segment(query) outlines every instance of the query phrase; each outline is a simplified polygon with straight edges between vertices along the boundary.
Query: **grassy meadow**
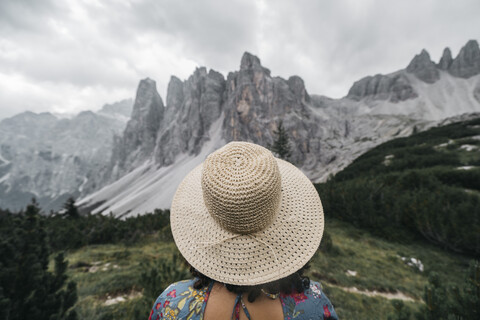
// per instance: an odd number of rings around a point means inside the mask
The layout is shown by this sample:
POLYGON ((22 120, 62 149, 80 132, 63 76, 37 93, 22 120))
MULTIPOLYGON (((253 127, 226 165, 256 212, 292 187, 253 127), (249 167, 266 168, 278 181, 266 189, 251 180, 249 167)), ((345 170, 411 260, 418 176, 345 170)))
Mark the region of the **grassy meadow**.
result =
MULTIPOLYGON (((322 249, 317 252, 312 260, 309 276, 312 280, 320 281, 336 309, 341 319, 387 319, 388 315, 396 312, 391 299, 380 295, 390 293, 401 293, 408 299, 404 304, 415 312, 423 303, 422 299, 429 272, 433 269, 440 274, 442 281, 452 284, 463 282, 469 258, 460 255, 456 255, 422 242, 400 243, 390 242, 338 220, 329 219, 326 224, 326 230, 331 239, 331 246, 327 249, 322 249), (425 265, 423 273, 416 267, 407 265, 400 257, 417 258, 425 265), (354 287, 360 291, 377 292, 378 296, 368 296, 362 293, 347 292, 354 287), (355 276, 346 274, 349 270, 356 272, 355 276)), ((135 243, 114 245, 110 244, 86 246, 75 250, 70 250, 66 256, 70 266, 68 272, 69 277, 77 283, 79 299, 75 308, 80 319, 131 319, 139 316, 137 309, 145 306, 144 319, 148 318, 149 308, 148 302, 142 301, 142 289, 139 283, 142 271, 148 265, 159 259, 170 259, 176 251, 174 243, 155 234, 135 243)), ((159 295, 163 288, 158 288, 159 295)))

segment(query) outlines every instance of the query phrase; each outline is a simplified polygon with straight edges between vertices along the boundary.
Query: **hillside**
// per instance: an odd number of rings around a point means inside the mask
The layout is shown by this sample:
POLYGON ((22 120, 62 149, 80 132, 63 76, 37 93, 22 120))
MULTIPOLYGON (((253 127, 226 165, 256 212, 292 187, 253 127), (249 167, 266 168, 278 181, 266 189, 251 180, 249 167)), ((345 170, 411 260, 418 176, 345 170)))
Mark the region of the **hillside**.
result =
MULTIPOLYGON (((51 249, 49 271, 57 270, 53 260, 57 253, 64 252, 69 265, 67 273, 68 279, 76 283, 78 298, 73 309, 80 319, 145 319, 154 300, 169 283, 190 277, 181 262, 172 257, 179 256, 170 232, 168 211, 157 210, 153 213, 122 220, 109 216, 95 215, 79 216, 74 206, 68 206, 66 214, 32 217, 0 211, 0 247, 2 264, 6 266, 0 273, 0 286, 8 290, 3 292, 9 294, 9 290, 19 279, 15 278, 16 265, 23 261, 23 256, 17 248, 24 244, 22 235, 35 219, 39 234, 44 234, 43 245, 51 249)), ((313 280, 320 281, 341 319, 393 319, 413 319, 413 314, 426 314, 425 296, 443 290, 432 288, 431 277, 435 274, 443 288, 458 287, 464 298, 465 279, 470 257, 446 251, 421 239, 410 238, 408 242, 391 241, 348 223, 327 216, 324 234, 320 248, 313 257, 308 275, 313 280)), ((325 209, 329 207, 329 200, 324 198, 325 209)), ((427 308, 439 305, 430 301, 427 308)), ((461 298, 462 303, 469 303, 461 298)))
MULTIPOLYGON (((327 220, 326 229, 331 236, 333 247, 329 252, 319 250, 312 261, 309 277, 316 281, 320 281, 336 309, 341 319, 387 319, 387 316, 396 313, 391 299, 401 299, 413 311, 419 311, 423 305, 424 288, 428 282, 428 276, 433 270, 438 273, 443 284, 460 286, 463 282, 469 259, 461 255, 451 254, 420 242, 403 245, 389 242, 337 220, 327 220), (422 270, 417 266, 410 263, 412 258, 417 259, 422 265, 422 270)), ((172 242, 162 241, 162 231, 155 235, 130 245, 120 244, 109 244, 84 247, 70 252, 67 256, 70 266, 69 277, 77 282, 79 298, 76 308, 79 319, 146 319, 151 302, 142 301, 141 275, 146 266, 168 261, 177 250, 172 242), (132 314, 140 308, 142 316, 135 318, 132 314)), ((160 294, 163 288, 156 287, 156 295, 160 294)), ((175 281, 165 276, 167 282, 175 281)))
POLYGON ((480 253, 480 118, 478 117, 433 128, 427 131, 396 139, 382 144, 362 155, 346 168, 324 184, 318 184, 317 187, 324 203, 326 214, 370 230, 374 233, 390 239, 405 241, 420 237, 449 250, 466 253, 478 257, 480 253))

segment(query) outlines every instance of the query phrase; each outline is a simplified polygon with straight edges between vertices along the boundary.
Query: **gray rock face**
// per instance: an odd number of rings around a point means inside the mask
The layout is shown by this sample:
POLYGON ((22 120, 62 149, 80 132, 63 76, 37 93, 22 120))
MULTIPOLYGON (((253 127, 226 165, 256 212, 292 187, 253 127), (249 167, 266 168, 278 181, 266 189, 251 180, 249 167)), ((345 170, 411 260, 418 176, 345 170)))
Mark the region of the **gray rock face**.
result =
POLYGON ((264 73, 269 76, 270 76, 270 70, 262 66, 259 58, 255 56, 248 52, 245 52, 241 58, 240 71, 248 72, 252 73, 253 72, 259 72, 264 73))
POLYGON ((480 51, 479 47, 478 42, 474 40, 470 40, 460 51, 456 58, 452 62, 448 71, 454 76, 464 78, 469 78, 475 75, 480 74, 480 51))
MULTIPOLYGON (((123 137, 116 140, 108 176, 103 181, 113 181, 147 160, 151 160, 159 167, 172 165, 178 155, 195 156, 200 152, 204 144, 211 139, 209 131, 215 121, 222 121, 221 139, 225 141, 241 140, 254 142, 266 146, 273 142, 273 132, 277 127, 278 122, 281 118, 290 136, 293 157, 290 160, 299 166, 316 163, 320 160, 322 131, 320 127, 325 121, 315 116, 311 109, 311 98, 305 88, 303 80, 297 76, 292 76, 287 80, 277 77, 271 77, 270 71, 262 66, 259 59, 249 53, 245 53, 241 59, 240 70, 229 74, 226 81, 220 73, 200 67, 185 82, 173 76, 168 86, 167 103, 156 132, 156 140, 153 152, 151 146, 151 140, 136 138, 146 136, 145 129, 137 115, 148 114, 144 105, 153 106, 144 96, 141 83, 134 107, 133 116, 126 128, 123 137), (136 150, 146 150, 141 153, 136 150), (145 111, 138 112, 138 108, 145 111)), ((147 136, 154 136, 152 127, 147 136)))
POLYGON ((302 104, 303 103, 310 103, 311 101, 310 97, 307 92, 305 88, 304 80, 297 76, 292 76, 287 80, 290 89, 296 97, 301 97, 302 104))
POLYGON ((292 157, 291 161, 301 166, 305 162, 307 153, 319 155, 320 146, 318 132, 319 124, 308 107, 310 100, 302 79, 295 76, 287 80, 277 77, 272 78, 268 69, 262 67, 259 59, 246 52, 242 58, 241 66, 238 72, 230 73, 227 78, 227 85, 226 100, 223 108, 225 115, 223 126, 224 130, 223 136, 226 141, 240 140, 253 142, 264 146, 273 143, 273 132, 277 127, 278 121, 282 118, 284 126, 291 136, 292 157))
POLYGON ((155 162, 161 165, 169 165, 173 163, 176 156, 182 153, 197 154, 200 150, 204 142, 209 139, 208 135, 208 131, 213 122, 219 118, 223 101, 223 96, 225 89, 225 80, 222 74, 212 70, 207 73, 206 68, 198 68, 190 78, 186 81, 182 83, 177 77, 172 77, 168 87, 166 114, 164 121, 162 121, 158 134, 155 151, 155 162))
POLYGON ((414 57, 406 69, 407 72, 412 73, 419 79, 427 83, 431 84, 437 81, 440 77, 439 72, 434 63, 432 62, 428 53, 426 50, 422 50, 422 52, 414 57))
POLYGON ((391 92, 390 101, 395 103, 398 102, 416 98, 418 95, 408 79, 405 75, 398 75, 393 78, 392 83, 390 88, 391 92))
POLYGON ((365 77, 354 83, 348 93, 347 98, 358 101, 366 98, 376 100, 388 100, 395 103, 406 100, 416 98, 418 95, 410 83, 409 79, 401 72, 389 75, 379 75, 365 77))
POLYGON ((448 70, 453 61, 451 51, 448 47, 444 49, 442 56, 438 64, 437 65, 438 68, 442 70, 448 70))
POLYGON ((174 76, 172 76, 169 82, 167 92, 167 96, 166 105, 169 107, 165 114, 168 114, 167 118, 175 114, 173 111, 177 110, 182 104, 184 100, 184 92, 183 94, 184 85, 182 81, 178 78, 174 76))
POLYGON ((155 81, 148 79, 143 79, 139 84, 131 117, 127 124, 122 137, 115 137, 112 155, 112 177, 115 179, 122 175, 132 167, 148 158, 154 150, 156 145, 157 133, 164 116, 165 109, 161 98, 157 91, 155 81))

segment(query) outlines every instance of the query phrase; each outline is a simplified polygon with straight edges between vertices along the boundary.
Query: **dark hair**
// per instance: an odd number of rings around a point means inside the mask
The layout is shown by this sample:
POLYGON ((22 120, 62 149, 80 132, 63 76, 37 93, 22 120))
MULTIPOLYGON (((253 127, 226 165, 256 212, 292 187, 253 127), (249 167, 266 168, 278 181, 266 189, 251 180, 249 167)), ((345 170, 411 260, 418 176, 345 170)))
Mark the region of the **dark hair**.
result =
MULTIPOLYGON (((272 294, 290 294, 294 292, 299 293, 303 293, 305 289, 308 289, 310 285, 310 279, 302 274, 310 268, 309 262, 300 269, 294 273, 286 277, 269 283, 252 286, 241 286, 228 284, 224 284, 229 291, 238 294, 248 294, 248 302, 254 302, 257 297, 261 294, 262 290, 272 294)), ((190 267, 190 272, 197 280, 194 284, 194 288, 198 290, 208 286, 214 280, 206 276, 191 266, 190 267)))

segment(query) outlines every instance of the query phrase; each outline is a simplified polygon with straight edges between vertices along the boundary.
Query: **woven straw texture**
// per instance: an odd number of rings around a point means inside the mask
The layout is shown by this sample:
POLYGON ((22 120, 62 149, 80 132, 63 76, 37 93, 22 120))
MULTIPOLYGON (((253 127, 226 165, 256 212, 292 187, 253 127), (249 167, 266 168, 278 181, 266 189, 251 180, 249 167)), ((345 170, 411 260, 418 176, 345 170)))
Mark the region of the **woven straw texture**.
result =
POLYGON ((299 169, 287 162, 273 157, 270 151, 260 146, 244 142, 232 142, 208 156, 205 162, 190 172, 179 186, 173 200, 171 210, 171 224, 173 236, 178 248, 186 260, 197 270, 215 280, 225 283, 239 285, 257 285, 280 279, 294 273, 309 261, 319 246, 324 228, 323 210, 319 196, 311 182, 299 169))

